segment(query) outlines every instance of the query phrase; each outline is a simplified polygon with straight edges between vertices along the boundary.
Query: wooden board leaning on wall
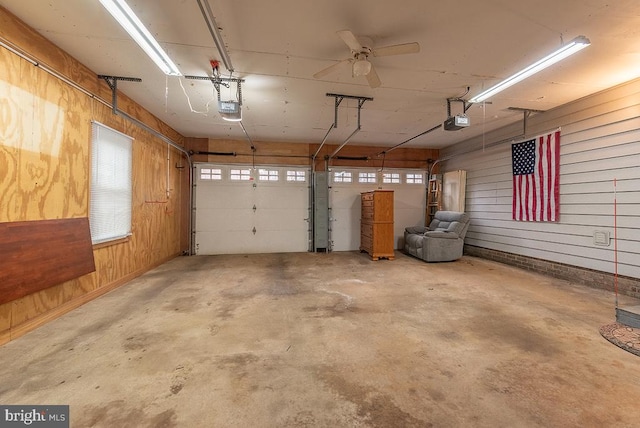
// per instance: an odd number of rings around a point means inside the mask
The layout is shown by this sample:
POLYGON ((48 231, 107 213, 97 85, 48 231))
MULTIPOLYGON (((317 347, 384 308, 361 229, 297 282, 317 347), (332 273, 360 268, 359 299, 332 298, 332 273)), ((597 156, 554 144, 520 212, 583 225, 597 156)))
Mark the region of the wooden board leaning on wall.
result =
POLYGON ((89 222, 87 218, 64 219, 0 223, 0 304, 5 303, 95 271, 95 267, 89 227, 89 222))

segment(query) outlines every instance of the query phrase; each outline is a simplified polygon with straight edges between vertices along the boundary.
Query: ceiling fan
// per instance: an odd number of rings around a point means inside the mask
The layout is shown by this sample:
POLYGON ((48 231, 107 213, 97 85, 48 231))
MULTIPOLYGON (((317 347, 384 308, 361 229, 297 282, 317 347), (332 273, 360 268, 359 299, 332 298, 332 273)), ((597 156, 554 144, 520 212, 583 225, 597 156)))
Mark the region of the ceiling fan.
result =
POLYGON ((376 88, 381 85, 381 81, 373 65, 369 60, 369 56, 377 57, 416 53, 420 51, 420 45, 416 42, 394 45, 377 48, 373 48, 363 45, 350 30, 342 30, 337 32, 338 35, 351 50, 351 57, 342 60, 314 74, 313 77, 319 79, 331 73, 345 63, 351 63, 352 67, 352 77, 365 76, 371 88, 376 88))

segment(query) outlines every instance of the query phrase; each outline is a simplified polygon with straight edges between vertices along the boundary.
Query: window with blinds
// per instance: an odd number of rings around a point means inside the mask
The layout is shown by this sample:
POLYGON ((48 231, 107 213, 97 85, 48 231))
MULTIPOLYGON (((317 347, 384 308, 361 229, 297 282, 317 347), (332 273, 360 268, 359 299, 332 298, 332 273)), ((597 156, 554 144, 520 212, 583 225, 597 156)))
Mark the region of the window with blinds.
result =
POLYGON ((90 205, 90 226, 92 243, 97 244, 127 237, 131 234, 132 202, 132 138, 97 122, 92 122, 91 168, 90 205))

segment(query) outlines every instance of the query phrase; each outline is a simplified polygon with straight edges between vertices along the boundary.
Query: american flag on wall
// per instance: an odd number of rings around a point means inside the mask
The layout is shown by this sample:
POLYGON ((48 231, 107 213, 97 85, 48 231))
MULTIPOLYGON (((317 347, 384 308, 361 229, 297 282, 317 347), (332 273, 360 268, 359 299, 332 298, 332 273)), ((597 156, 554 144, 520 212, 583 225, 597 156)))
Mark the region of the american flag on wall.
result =
POLYGON ((560 129, 552 133, 538 136, 532 139, 518 143, 512 145, 513 183, 513 195, 512 218, 519 221, 547 221, 554 222, 559 220, 559 165, 560 129))

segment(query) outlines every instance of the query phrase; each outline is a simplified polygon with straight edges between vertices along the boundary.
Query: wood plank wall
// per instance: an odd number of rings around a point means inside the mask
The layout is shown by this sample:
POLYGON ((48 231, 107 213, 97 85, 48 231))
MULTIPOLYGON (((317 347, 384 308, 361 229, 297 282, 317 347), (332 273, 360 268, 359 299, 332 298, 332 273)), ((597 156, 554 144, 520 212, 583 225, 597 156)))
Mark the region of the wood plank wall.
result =
POLYGON ((454 157, 443 165, 445 170, 467 169, 466 209, 472 218, 466 241, 469 245, 610 273, 615 271, 613 241, 607 246, 594 245, 594 231, 606 231, 614 238, 614 178, 617 183, 618 274, 640 279, 640 155, 640 80, 635 80, 543 113, 532 115, 528 121, 528 138, 561 127, 560 170, 560 221, 556 223, 530 222, 516 222, 511 219, 512 197, 511 142, 491 144, 522 133, 522 122, 485 136, 488 147, 483 148, 481 139, 468 140, 449 149, 442 155, 454 157))
MULTIPOLYGON (((0 46, 0 128, 3 134, 0 149, 0 222, 15 222, 88 217, 91 121, 95 120, 133 137, 133 201, 132 236, 123 242, 94 249, 95 272, 10 301, 0 305, 0 344, 5 342, 120 285, 134 277, 180 254, 187 239, 181 239, 184 212, 181 207, 188 203, 188 172, 174 167, 187 162, 182 154, 158 138, 113 113, 109 107, 0 46)), ((37 60, 104 100, 111 101, 111 92, 107 85, 90 70, 59 49, 0 6, 0 37, 37 60)), ((118 94, 119 108, 182 145, 183 137, 123 95, 118 94)))
MULTIPOLYGON (((248 142, 243 140, 213 139, 194 139, 186 138, 185 142, 187 149, 197 152, 235 153, 235 156, 211 155, 193 155, 194 162, 208 162, 217 164, 268 165, 288 165, 311 166, 311 156, 318 150, 319 143, 264 142, 258 141, 253 143, 256 149, 254 157, 248 142)), ((426 170, 428 161, 437 159, 439 153, 437 149, 406 148, 401 147, 387 154, 384 159, 384 166, 388 168, 422 169, 426 170)), ((369 160, 335 159, 330 161, 331 166, 370 167, 379 168, 383 165, 383 157, 377 154, 389 147, 379 146, 346 145, 337 155, 347 157, 367 157, 369 160)), ((317 155, 315 169, 321 172, 325 167, 325 157, 333 152, 339 146, 335 144, 325 144, 317 155)))

